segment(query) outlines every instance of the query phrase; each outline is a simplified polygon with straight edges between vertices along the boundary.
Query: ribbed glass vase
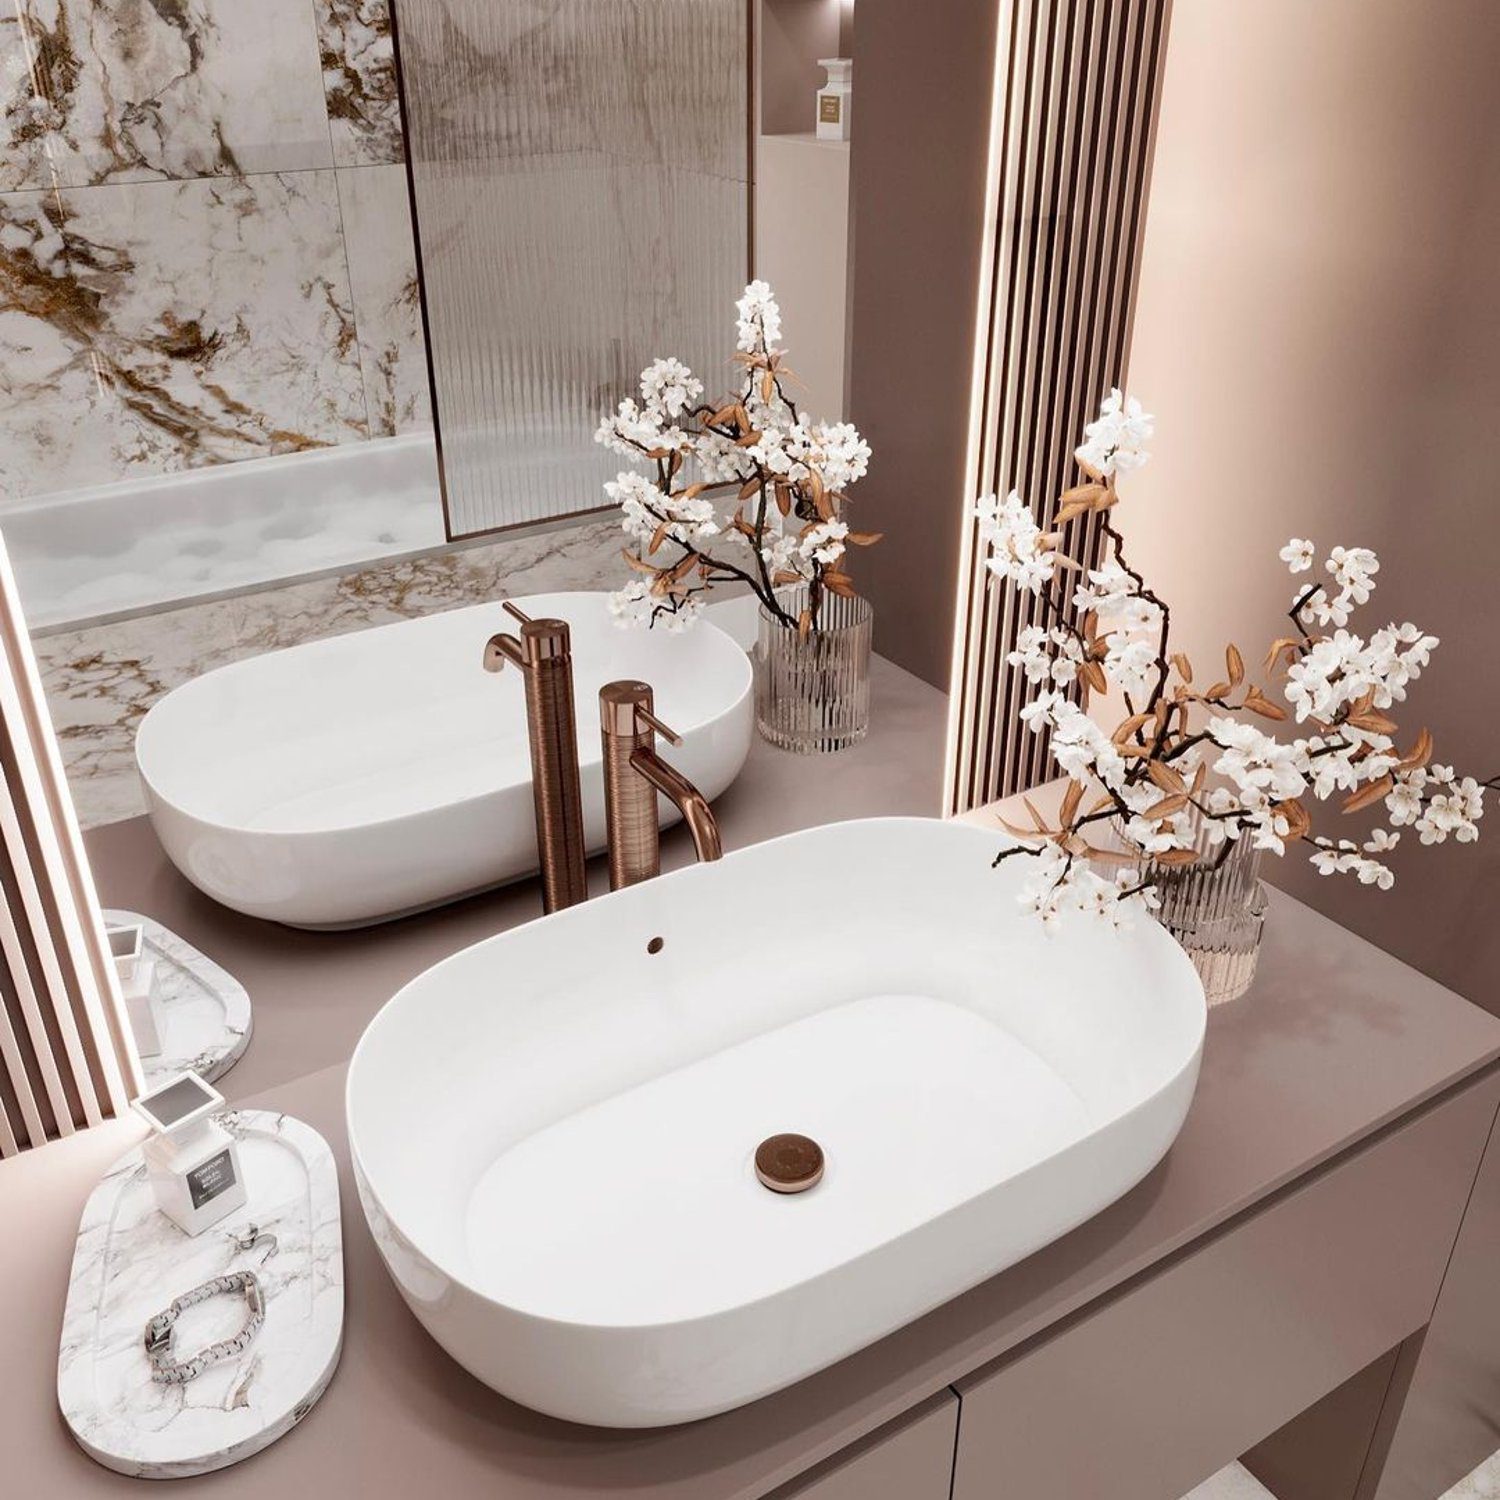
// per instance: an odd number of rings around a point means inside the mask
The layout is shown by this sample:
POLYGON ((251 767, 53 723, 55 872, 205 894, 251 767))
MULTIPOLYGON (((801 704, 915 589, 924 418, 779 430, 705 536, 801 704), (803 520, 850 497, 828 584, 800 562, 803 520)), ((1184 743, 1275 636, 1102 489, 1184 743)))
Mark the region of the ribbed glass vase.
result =
MULTIPOLYGON (((868 732, 870 711, 870 668, 873 608, 865 598, 846 598, 824 593, 817 627, 804 637, 761 606, 754 662, 756 720, 759 733, 770 743, 795 753, 827 753, 842 750, 862 741, 868 732)), ((806 587, 778 591, 778 599, 794 621, 808 604, 806 587)))
POLYGON ((1185 949, 1202 979, 1208 1004, 1212 1005, 1236 999, 1248 989, 1255 975, 1267 901, 1259 878, 1260 852, 1247 837, 1215 847, 1208 841, 1205 823, 1201 819, 1194 844, 1201 857, 1196 865, 1168 866, 1147 859, 1143 872, 1154 884, 1162 903, 1156 917, 1185 949))

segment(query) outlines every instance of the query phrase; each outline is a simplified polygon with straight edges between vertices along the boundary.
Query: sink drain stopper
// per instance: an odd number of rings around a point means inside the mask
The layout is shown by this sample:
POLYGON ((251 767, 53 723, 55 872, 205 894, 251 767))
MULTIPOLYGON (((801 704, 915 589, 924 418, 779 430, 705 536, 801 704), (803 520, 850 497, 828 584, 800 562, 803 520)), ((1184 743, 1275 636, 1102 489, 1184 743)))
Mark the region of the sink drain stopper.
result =
POLYGON ((758 1146, 755 1155, 755 1169, 759 1181, 771 1191, 786 1194, 802 1192, 815 1186, 824 1173, 824 1154, 817 1142, 803 1135, 787 1133, 770 1136, 758 1146))

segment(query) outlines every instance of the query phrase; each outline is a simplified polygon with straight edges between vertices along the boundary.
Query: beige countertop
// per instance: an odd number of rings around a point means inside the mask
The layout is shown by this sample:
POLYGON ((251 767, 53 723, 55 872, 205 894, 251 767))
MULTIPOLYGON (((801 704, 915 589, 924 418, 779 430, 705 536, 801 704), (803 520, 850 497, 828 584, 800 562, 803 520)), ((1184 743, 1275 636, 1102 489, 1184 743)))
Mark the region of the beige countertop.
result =
MULTIPOLYGON (((1066 1238, 848 1360, 786 1391, 718 1418, 673 1429, 622 1434, 575 1427, 528 1412, 485 1389, 449 1360, 409 1314, 378 1260, 348 1178, 342 1111, 343 1064, 369 1016, 406 980, 446 953, 535 915, 538 897, 531 882, 377 929, 345 934, 296 934, 224 912, 196 894, 171 870, 143 819, 97 830, 88 841, 104 901, 149 913, 196 944, 247 984, 257 1010, 250 1052, 220 1086, 234 1102, 286 1110, 314 1124, 333 1145, 343 1173, 347 1308, 343 1362, 325 1397, 297 1430, 256 1458, 218 1474, 174 1482, 174 1492, 238 1495, 492 1495, 504 1500, 569 1500, 623 1494, 673 1500, 745 1500, 763 1494, 1202 1236, 1500 1057, 1500 1022, 1289 898, 1274 896, 1257 984, 1243 1000, 1212 1012, 1199 1090, 1182 1133, 1166 1160, 1134 1191, 1066 1238)), ((75 1448, 56 1411, 53 1381, 58 1331, 76 1221, 88 1191, 132 1127, 107 1127, 0 1165, 0 1343, 8 1372, 0 1422, 7 1491, 31 1498, 119 1493, 140 1484, 100 1469, 75 1448)), ((874 727, 869 741, 842 757, 798 759, 757 743, 743 777, 718 805, 728 849, 813 823, 863 815, 936 812, 946 708, 944 697, 887 663, 876 661, 874 727)), ((669 837, 667 863, 689 856, 684 836, 669 837)))

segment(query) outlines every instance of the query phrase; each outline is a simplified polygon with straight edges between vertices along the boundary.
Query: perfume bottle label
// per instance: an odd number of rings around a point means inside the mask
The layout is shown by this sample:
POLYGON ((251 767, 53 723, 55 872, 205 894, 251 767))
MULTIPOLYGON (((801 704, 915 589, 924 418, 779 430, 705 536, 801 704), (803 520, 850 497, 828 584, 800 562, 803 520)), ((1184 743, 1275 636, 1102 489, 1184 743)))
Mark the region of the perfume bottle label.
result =
POLYGON ((838 94, 822 94, 818 96, 819 110, 819 118, 821 122, 836 124, 840 122, 841 116, 841 100, 838 94))
POLYGON ((230 1148, 226 1148, 185 1175, 194 1210, 196 1210, 235 1185, 236 1177, 230 1148))

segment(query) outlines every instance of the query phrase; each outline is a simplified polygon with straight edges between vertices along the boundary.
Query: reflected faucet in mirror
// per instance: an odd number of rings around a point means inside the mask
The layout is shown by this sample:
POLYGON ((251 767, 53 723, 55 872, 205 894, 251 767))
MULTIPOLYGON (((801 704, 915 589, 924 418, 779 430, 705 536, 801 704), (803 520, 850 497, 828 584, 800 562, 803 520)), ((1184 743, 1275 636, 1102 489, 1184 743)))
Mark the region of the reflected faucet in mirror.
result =
POLYGON ((652 687, 643 681, 627 679, 608 683, 599 692, 611 890, 618 890, 660 874, 660 838, 657 811, 657 794, 665 795, 679 810, 691 833, 699 862, 720 859, 722 846, 717 824, 706 797, 656 752, 655 737, 658 733, 676 746, 682 739, 655 715, 652 687))
POLYGON ((584 901, 587 896, 586 857, 582 811, 570 631, 567 622, 554 618, 534 619, 508 600, 503 608, 521 624, 520 636, 499 632, 486 643, 483 660, 486 670, 499 673, 508 661, 521 671, 524 682, 536 832, 546 914, 584 901))

